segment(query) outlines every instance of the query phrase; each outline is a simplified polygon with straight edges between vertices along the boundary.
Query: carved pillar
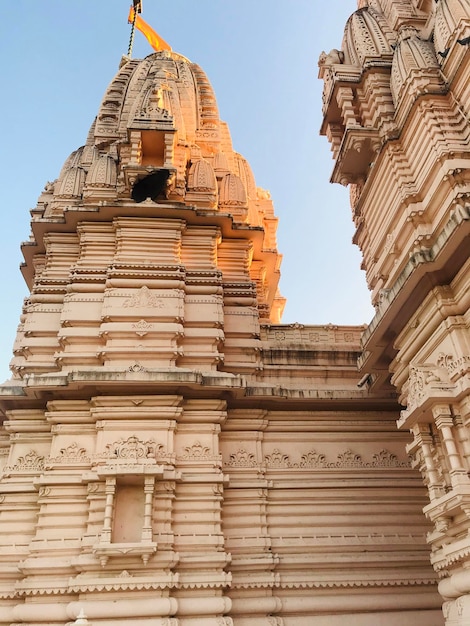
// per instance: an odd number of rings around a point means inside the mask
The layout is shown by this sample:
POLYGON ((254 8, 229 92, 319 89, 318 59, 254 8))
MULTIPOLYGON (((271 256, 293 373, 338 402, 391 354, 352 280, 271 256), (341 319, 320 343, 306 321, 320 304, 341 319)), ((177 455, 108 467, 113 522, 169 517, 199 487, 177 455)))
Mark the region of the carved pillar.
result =
POLYGON ((468 432, 463 423, 462 416, 455 416, 454 421, 458 436, 458 439, 462 447, 463 453, 465 460, 465 469, 469 470, 470 466, 470 441, 468 437, 468 432))
POLYGON ((113 510, 114 504, 114 500, 116 485, 116 477, 106 478, 106 485, 105 490, 106 498, 105 507, 103 528, 101 536, 101 543, 111 543, 112 525, 113 510))
POLYGON ((462 466, 460 454, 457 447, 453 432, 453 418, 449 406, 437 406, 432 409, 436 425, 440 431, 449 463, 451 483, 453 487, 461 483, 463 479, 467 478, 465 469, 462 466))
POLYGON ((164 166, 168 168, 173 167, 174 159, 174 138, 175 136, 173 132, 171 133, 165 133, 164 138, 164 166))
POLYGON ((432 438, 431 434, 427 428, 427 425, 421 424, 416 426, 419 428, 419 432, 415 434, 415 440, 422 452, 424 463, 424 470, 427 478, 428 488, 431 501, 432 500, 441 496, 443 492, 441 482, 435 465, 431 447, 432 443, 432 438))
POLYGON ((154 490, 153 517, 158 533, 157 539, 158 541, 158 548, 160 555, 164 549, 170 553, 174 548, 173 515, 173 505, 175 498, 176 481, 157 481, 154 490))
POLYGON ((142 148, 141 133, 138 131, 131 131, 130 135, 131 151, 130 164, 136 165, 140 165, 142 160, 142 148))
POLYGON ((146 477, 144 483, 144 517, 142 531, 142 542, 152 542, 152 516, 153 498, 155 482, 155 476, 150 477, 146 477))

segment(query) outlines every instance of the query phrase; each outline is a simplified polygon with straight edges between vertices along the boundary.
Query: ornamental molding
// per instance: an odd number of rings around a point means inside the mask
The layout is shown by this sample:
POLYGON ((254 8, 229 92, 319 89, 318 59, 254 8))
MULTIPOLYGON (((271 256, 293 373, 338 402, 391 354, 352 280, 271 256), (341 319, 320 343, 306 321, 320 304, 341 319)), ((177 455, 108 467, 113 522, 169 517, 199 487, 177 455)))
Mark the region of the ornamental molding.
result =
POLYGON ((58 456, 50 457, 46 460, 46 467, 57 464, 62 465, 76 465, 87 464, 90 462, 90 458, 85 448, 81 448, 75 441, 70 445, 60 449, 58 456))
POLYGON ((1 594, 0 598, 8 597, 13 598, 35 597, 44 596, 64 596, 70 593, 67 586, 62 587, 58 585, 39 589, 37 588, 30 588, 22 587, 18 584, 14 593, 15 594, 4 594, 6 595, 1 594))
POLYGON ((177 589, 183 590, 212 589, 223 589, 230 585, 231 588, 231 573, 226 573, 220 581, 214 580, 215 581, 199 582, 189 582, 181 583, 177 585, 177 589))
POLYGON ((11 473, 18 472, 36 473, 44 469, 45 461, 45 457, 38 454, 35 450, 31 449, 28 453, 23 456, 19 457, 15 465, 5 467, 5 474, 11 473))
POLYGON ((254 467, 257 465, 256 460, 254 454, 250 453, 243 449, 240 449, 234 453, 230 455, 229 459, 225 465, 232 467, 236 467, 245 468, 254 467))
POLYGON ((264 462, 268 468, 287 468, 292 466, 289 455, 283 453, 278 449, 274 449, 272 454, 264 456, 264 462))
POLYGON ((423 400, 429 395, 429 389, 432 383, 442 383, 443 381, 436 371, 436 367, 431 365, 425 365, 421 366, 410 366, 408 383, 407 406, 406 413, 410 412, 422 404, 423 400))
POLYGON ((315 589, 354 588, 377 587, 413 587, 417 585, 429 585, 436 586, 436 581, 435 577, 430 579, 410 579, 386 580, 382 579, 360 580, 333 581, 297 582, 283 582, 279 585, 281 589, 315 589))
POLYGON ((42 303, 34 303, 28 302, 25 307, 25 312, 30 313, 34 312, 45 313, 60 313, 62 309, 62 305, 54 305, 42 303))
POLYGON ((222 456, 219 454, 212 454, 210 447, 204 445, 197 440, 193 445, 183 447, 183 454, 177 456, 177 460, 181 462, 209 462, 217 466, 221 466, 222 456))
POLYGON ((132 324, 132 327, 135 331, 136 335, 141 337, 145 336, 151 331, 154 329, 154 324, 151 323, 146 321, 145 319, 140 319, 139 322, 132 324))
POLYGON ((470 555, 470 545, 465 546, 448 554, 452 549, 452 544, 450 544, 445 547, 447 555, 443 554, 440 550, 436 555, 431 555, 431 562, 434 568, 438 573, 442 570, 447 570, 447 568, 467 559, 470 555))
POLYGON ((210 448, 201 444, 198 440, 193 445, 184 447, 185 454, 184 454, 177 458, 188 460, 210 459, 210 448))
POLYGON ((10 600, 18 598, 19 595, 16 590, 12 590, 14 591, 4 591, 0 592, 0 600, 10 600))
MULTIPOLYGON (((125 570, 115 577, 110 576, 100 580, 80 580, 81 575, 76 576, 71 583, 68 589, 69 592, 76 593, 124 591, 132 590, 141 591, 152 590, 173 589, 178 587, 178 574, 171 573, 160 580, 139 577, 135 577, 125 570)), ((83 574, 84 577, 89 575, 83 574)))
MULTIPOLYGON (((70 294, 65 294, 63 299, 64 303, 80 303, 84 302, 89 303, 89 302, 102 303, 103 301, 103 296, 101 295, 97 296, 72 293, 70 294)), ((86 268, 86 273, 93 273, 94 271, 97 273, 102 273, 102 269, 93 270, 93 268, 86 268)), ((31 306, 36 306, 35 304, 31 306)), ((45 309, 40 309, 43 311, 45 309)), ((58 313, 60 310, 58 308, 58 313)))
MULTIPOLYGON (((385 449, 373 454, 370 461, 364 460, 363 456, 348 449, 338 454, 335 461, 329 460, 326 455, 313 449, 301 456, 298 462, 291 461, 290 455, 283 452, 276 448, 273 452, 264 456, 263 466, 268 469, 343 469, 394 469, 401 468, 410 469, 410 460, 402 461, 393 453, 385 449)), ((230 454, 229 459, 223 465, 234 468, 252 468, 258 466, 254 454, 248 453, 245 449, 241 448, 230 454)))
POLYGON ((451 365, 454 361, 454 359, 453 355, 444 353, 445 352, 441 352, 438 356, 436 363, 437 366, 446 369, 448 372, 451 366, 451 365))
POLYGON ((313 450, 303 455, 302 455, 299 466, 303 468, 306 467, 306 468, 325 467, 327 463, 325 455, 319 453, 313 450))
POLYGON ((135 362, 127 368, 127 371, 131 373, 143 373, 148 372, 148 369, 143 366, 139 363, 135 362))
POLYGON ((106 445, 105 451, 99 454, 94 457, 94 463, 100 465, 104 464, 113 466, 118 465, 154 465, 158 462, 171 462, 171 456, 163 445, 152 439, 146 441, 139 439, 135 434, 126 439, 122 438, 112 443, 106 445))
POLYGON ((138 460, 155 458, 156 454, 163 449, 163 444, 156 444, 155 440, 142 441, 136 435, 128 437, 127 439, 121 439, 113 443, 106 446, 106 451, 103 456, 107 458, 128 459, 138 460))
POLYGON ((445 369, 449 375, 450 378, 455 380, 457 373, 461 376, 470 370, 470 355, 462 355, 456 358, 452 355, 441 352, 438 356, 437 362, 437 366, 445 369))
POLYGON ((257 579, 252 579, 248 580, 238 579, 241 574, 237 571, 234 575, 234 579, 231 585, 230 589, 269 589, 280 588, 280 576, 278 573, 268 572, 264 575, 263 580, 257 579))
POLYGON ((340 589, 382 587, 413 587, 417 585, 421 586, 436 586, 436 578, 414 579, 404 579, 386 580, 377 578, 368 580, 318 581, 281 581, 277 575, 276 582, 268 581, 245 582, 241 581, 236 581, 231 585, 231 589, 270 589, 274 588, 285 589, 340 589))
MULTIPOLYGON (((79 573, 67 586, 61 587, 57 586, 39 589, 23 588, 18 588, 14 591, 0 591, 0 599, 10 600, 17 597, 64 595, 71 593, 127 591, 135 590, 140 591, 169 589, 205 589, 217 587, 225 587, 228 582, 201 584, 197 583, 181 584, 178 580, 178 574, 171 574, 163 580, 151 580, 122 575, 99 580, 81 581, 79 573)), ((363 580, 321 581, 282 581, 277 574, 274 581, 236 582, 231 583, 231 589, 271 589, 275 587, 281 589, 323 589, 371 587, 412 587, 417 585, 430 586, 436 586, 435 578, 384 580, 379 579, 363 580)))
POLYGON ((161 301, 160 296, 152 295, 151 290, 146 286, 142 286, 139 291, 124 301, 123 307, 128 308, 144 308, 148 307, 155 308, 163 308, 163 304, 161 301))
POLYGON ((354 468, 363 466, 363 461, 361 455, 355 453, 348 449, 344 452, 337 455, 337 461, 333 465, 333 467, 354 468))
MULTIPOLYGON (((369 546, 390 545, 394 544, 415 546, 420 545, 424 546, 426 542, 426 537, 424 533, 414 534, 380 534, 377 533, 373 534, 366 534, 362 535, 356 534, 337 534, 339 535, 327 534, 298 535, 288 538, 300 541, 304 544, 311 543, 317 546, 344 546, 342 547, 365 545, 369 546)), ((287 536, 282 538, 286 540, 287 536)))
POLYGON ((340 328, 334 325, 314 326, 307 326, 298 323, 273 327, 263 327, 262 334, 263 339, 273 343, 296 343, 300 341, 306 344, 359 344, 361 336, 362 329, 358 329, 340 328))
POLYGON ((157 104, 160 100, 155 101, 153 98, 138 112, 138 114, 135 119, 140 121, 143 120, 150 120, 160 122, 166 122, 168 123, 173 122, 173 118, 169 111, 165 108, 157 104))
POLYGON ((0 593, 0 599, 9 599, 17 597, 61 595, 66 595, 72 593, 76 593, 126 591, 143 591, 152 590, 175 589, 179 588, 177 573, 171 573, 159 580, 139 577, 135 577, 128 572, 124 571, 115 577, 111 576, 101 579, 95 578, 95 580, 81 580, 81 577, 85 578, 90 576, 86 573, 80 574, 70 581, 69 585, 62 587, 55 586, 40 589, 36 588, 22 588, 18 587, 16 591, 12 592, 4 592, 0 593))

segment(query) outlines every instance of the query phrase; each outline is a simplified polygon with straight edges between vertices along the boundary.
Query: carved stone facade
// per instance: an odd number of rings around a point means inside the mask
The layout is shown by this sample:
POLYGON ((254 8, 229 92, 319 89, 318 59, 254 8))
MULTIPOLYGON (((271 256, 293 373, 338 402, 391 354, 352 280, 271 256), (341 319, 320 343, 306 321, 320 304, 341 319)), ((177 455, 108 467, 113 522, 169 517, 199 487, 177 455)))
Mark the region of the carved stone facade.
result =
MULTIPOLYGON (((334 178, 354 185, 351 194, 366 266, 379 313, 370 327, 281 325, 283 299, 277 290, 280 262, 276 241, 277 220, 269 193, 257 188, 249 164, 233 149, 228 128, 219 118, 214 92, 201 68, 174 52, 158 52, 142 60, 125 60, 108 88, 85 145, 70 155, 57 181, 47 185, 32 212, 32 233, 24 251, 23 273, 31 292, 21 316, 12 363, 12 378, 0 387, 4 423, 0 435, 0 624, 118 626, 396 626, 440 626, 443 622, 437 583, 440 571, 461 567, 466 547, 465 504, 467 449, 464 394, 469 350, 464 351, 466 282, 463 270, 455 271, 447 284, 425 281, 422 267, 415 261, 420 285, 431 285, 425 298, 410 280, 395 285, 391 277, 410 256, 405 246, 414 231, 407 216, 428 216, 424 195, 418 207, 410 199, 397 215, 383 204, 425 192, 442 204, 465 188, 464 146, 457 147, 459 132, 465 132, 458 92, 452 96, 439 65, 407 75, 399 64, 392 94, 391 77, 400 29, 405 59, 430 60, 431 48, 415 41, 431 7, 376 1, 360 8, 347 27, 344 49, 322 56, 325 123, 337 160, 334 178), (416 157, 406 151, 417 136, 421 147, 441 156, 423 191, 408 169, 416 157), (425 132, 436 134, 436 146, 427 145, 410 120, 423 106, 430 113, 425 132), (434 185, 435 173, 446 166, 446 149, 453 145, 453 183, 434 185), (395 107, 399 107, 404 125, 411 124, 406 146, 395 131, 395 107), (439 139, 447 127, 434 122, 447 105, 453 142, 439 139), (397 393, 387 381, 388 368, 408 405, 400 418, 397 393), (429 506, 419 469, 424 470, 434 505, 429 506), (422 84, 425 95, 412 101, 410 89, 422 84), (435 572, 430 564, 426 535, 432 538, 435 572), (402 283, 416 311, 403 306, 402 283), (384 191, 370 183, 378 167, 384 191)), ((465 200, 460 194, 449 234, 464 246, 465 200)), ((447 593, 446 613, 465 615, 466 603, 447 593)), ((446 228, 447 205, 428 209, 439 227, 446 228)), ((440 37, 449 48, 445 63, 457 68, 451 41, 443 24, 440 37)), ((456 264, 439 232, 428 246, 439 245, 456 264)), ((461 92, 466 81, 457 72, 461 92)))
POLYGON ((440 579, 439 589, 444 601, 444 613, 448 626, 463 626, 470 623, 470 578, 468 574, 470 550, 470 477, 470 260, 470 89, 469 80, 470 3, 466 0, 371 0, 359 3, 359 8, 348 22, 341 51, 321 55, 320 75, 324 80, 322 132, 330 138, 336 163, 332 180, 351 186, 351 202, 356 229, 355 240, 360 249, 377 314, 362 337, 361 373, 368 381, 373 392, 388 388, 388 380, 396 387, 403 410, 397 424, 402 432, 410 431, 415 439, 407 446, 414 466, 421 471, 430 498, 423 511, 433 526, 427 537, 433 566, 440 579))

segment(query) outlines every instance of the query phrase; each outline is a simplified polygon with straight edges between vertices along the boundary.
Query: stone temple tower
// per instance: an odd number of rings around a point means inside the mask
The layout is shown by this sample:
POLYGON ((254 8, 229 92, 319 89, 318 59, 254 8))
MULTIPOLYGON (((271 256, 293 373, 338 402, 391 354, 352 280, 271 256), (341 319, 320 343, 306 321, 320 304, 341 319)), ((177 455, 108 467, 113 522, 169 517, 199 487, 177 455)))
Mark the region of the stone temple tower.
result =
POLYGON ((439 584, 447 624, 462 626, 470 624, 470 295, 470 50, 470 2, 466 0, 362 0, 347 23, 342 48, 320 58, 320 74, 324 81, 322 131, 331 142, 335 162, 332 180, 350 186, 356 245, 360 247, 376 314, 363 336, 360 367, 372 390, 384 389, 390 379, 404 408, 397 424, 402 431, 410 430, 415 440, 407 447, 423 477, 430 498, 423 510, 433 527, 428 535, 432 563, 441 580, 439 584))
MULTIPOLYGON (((283 300, 277 291, 280 257, 276 247, 276 221, 269 193, 257 188, 248 163, 234 151, 227 125, 220 120, 213 91, 203 71, 184 57, 167 51, 124 63, 106 91, 85 145, 71 154, 57 180, 44 189, 32 214, 32 234, 25 244, 23 273, 30 290, 21 318, 12 363, 12 378, 0 387, 0 404, 4 420, 0 433, 0 625, 185 626, 441 626, 441 604, 425 538, 428 531, 445 536, 444 522, 433 531, 421 511, 428 501, 418 469, 410 466, 406 445, 417 454, 408 430, 396 430, 399 408, 394 386, 377 380, 371 365, 366 377, 356 369, 364 332, 367 345, 362 360, 368 364, 378 354, 368 347, 380 327, 280 325, 283 300)), ((419 60, 431 58, 431 43, 420 44, 416 29, 426 26, 424 10, 404 28, 374 9, 363 8, 351 19, 351 33, 377 32, 380 56, 346 57, 350 48, 324 61, 326 122, 338 159, 334 177, 342 180, 353 166, 357 215, 369 191, 367 177, 372 157, 386 139, 396 153, 384 173, 382 200, 371 202, 364 234, 377 227, 388 247, 379 243, 371 268, 399 257, 419 211, 410 200, 393 229, 382 221, 395 219, 392 209, 383 209, 383 199, 404 200, 416 184, 407 169, 413 161, 393 138, 394 93, 404 93, 400 121, 418 105, 443 159, 448 145, 439 132, 465 133, 459 100, 447 96, 438 65, 425 72, 427 90, 446 103, 450 121, 443 131, 432 121, 438 110, 425 98, 413 103, 406 80, 389 91, 394 46, 424 48, 419 60), (363 76, 373 79, 363 92, 370 95, 361 124, 355 91, 363 76), (362 74, 360 63, 371 60, 372 69, 362 74), (403 43, 393 43, 397 27, 403 43)), ((452 509, 455 542, 465 542, 465 472, 439 473, 436 468, 428 484, 452 509), (464 490, 453 500, 454 474, 464 490)), ((458 140, 451 140, 456 160, 446 188, 434 186, 430 174, 428 191, 441 201, 467 184, 458 140)), ((432 291, 458 317, 464 281, 456 274, 455 291, 432 291)), ((408 336, 418 350, 426 338, 414 320, 396 344, 409 355, 408 336)), ((464 364, 455 350, 445 363, 458 377, 464 364)), ((438 452, 442 463, 454 435, 450 424, 438 452)), ((416 431, 417 442, 430 437, 428 418, 416 431)), ((441 335, 434 336, 422 360, 429 362, 441 335)), ((415 372, 426 372, 423 390, 438 384, 421 365, 415 372)), ((452 213, 456 226, 466 215, 463 202, 452 213)), ((404 360, 396 359, 397 380, 405 377, 404 360)), ((452 49, 445 61, 460 77, 452 49)), ((408 134, 424 143, 417 121, 408 134)), ((425 304, 419 320, 432 318, 431 304, 425 304)), ((436 213, 435 221, 443 227, 452 216, 436 213)), ((402 420, 425 401, 417 397, 402 420)), ((421 85, 421 69, 410 78, 421 85)), ((454 336, 464 333, 457 318, 454 336)))

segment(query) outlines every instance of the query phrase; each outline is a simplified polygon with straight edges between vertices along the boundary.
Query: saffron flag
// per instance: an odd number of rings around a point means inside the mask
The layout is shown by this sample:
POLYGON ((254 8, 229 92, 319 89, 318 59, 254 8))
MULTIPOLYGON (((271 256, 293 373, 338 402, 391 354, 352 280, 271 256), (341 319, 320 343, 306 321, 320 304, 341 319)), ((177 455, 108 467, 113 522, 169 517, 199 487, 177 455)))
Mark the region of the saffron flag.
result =
POLYGON ((162 38, 137 14, 135 14, 133 5, 131 6, 128 18, 128 23, 133 23, 135 18, 135 26, 146 38, 150 44, 152 48, 156 51, 167 50, 171 51, 172 49, 170 45, 162 38))

